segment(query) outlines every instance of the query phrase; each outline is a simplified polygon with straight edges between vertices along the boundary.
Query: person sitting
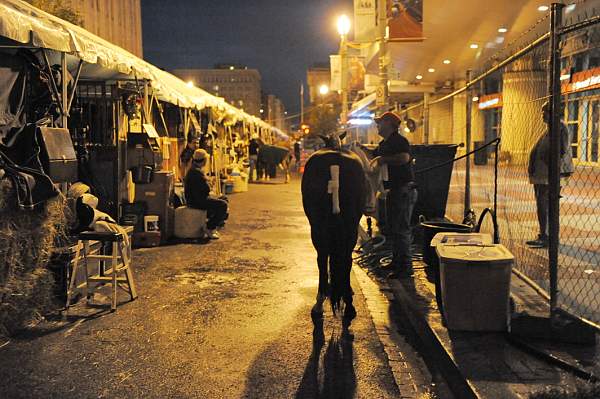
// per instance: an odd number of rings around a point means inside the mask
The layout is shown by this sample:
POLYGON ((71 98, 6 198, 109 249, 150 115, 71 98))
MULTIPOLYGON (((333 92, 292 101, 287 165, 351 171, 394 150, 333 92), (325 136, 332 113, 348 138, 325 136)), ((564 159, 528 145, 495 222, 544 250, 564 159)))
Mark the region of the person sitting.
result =
POLYGON ((223 199, 210 196, 210 187, 206 176, 203 170, 207 163, 209 155, 204 149, 196 149, 193 154, 192 159, 192 166, 185 176, 184 183, 184 188, 187 207, 205 210, 207 213, 207 237, 210 239, 218 239, 219 235, 216 229, 224 224, 224 222, 227 218, 228 203, 223 199))

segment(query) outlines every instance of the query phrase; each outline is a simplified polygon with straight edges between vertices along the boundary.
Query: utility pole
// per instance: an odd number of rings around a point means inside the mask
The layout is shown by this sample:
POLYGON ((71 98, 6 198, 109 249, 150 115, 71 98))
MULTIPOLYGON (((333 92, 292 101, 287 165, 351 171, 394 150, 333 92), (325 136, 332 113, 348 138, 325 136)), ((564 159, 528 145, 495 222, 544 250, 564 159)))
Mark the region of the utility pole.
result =
POLYGON ((301 106, 300 115, 300 125, 304 124, 304 86, 302 82, 301 81, 300 90, 300 108, 301 106))
POLYGON ((348 92, 347 65, 347 52, 346 35, 342 33, 341 37, 340 50, 341 74, 341 97, 342 105, 341 116, 340 120, 342 125, 345 125, 347 121, 348 107, 348 92))
MULTIPOLYGON (((472 70, 467 70, 466 74, 467 88, 465 96, 466 96, 466 117, 465 148, 467 154, 471 152, 471 136, 472 100, 472 90, 470 84, 472 77, 472 70)), ((470 173, 471 161, 471 157, 469 154, 466 158, 465 175, 464 212, 465 217, 471 208, 471 177, 470 173)))
POLYGON ((384 112, 388 110, 389 99, 388 82, 388 71, 387 48, 386 38, 387 22, 387 1, 378 1, 377 10, 378 19, 377 40, 379 43, 379 58, 378 62, 379 70, 379 84, 377 90, 377 98, 376 104, 380 110, 384 112))
POLYGON ((560 224, 560 169, 561 111, 561 86, 560 77, 561 73, 560 58, 560 44, 561 40, 560 31, 562 24, 562 14, 564 5, 559 3, 553 3, 551 11, 550 32, 550 67, 549 76, 550 112, 551 117, 549 122, 550 138, 550 153, 548 169, 549 178, 548 209, 549 245, 548 253, 549 259, 550 305, 551 316, 556 315, 558 291, 558 257, 560 238, 559 234, 560 224))

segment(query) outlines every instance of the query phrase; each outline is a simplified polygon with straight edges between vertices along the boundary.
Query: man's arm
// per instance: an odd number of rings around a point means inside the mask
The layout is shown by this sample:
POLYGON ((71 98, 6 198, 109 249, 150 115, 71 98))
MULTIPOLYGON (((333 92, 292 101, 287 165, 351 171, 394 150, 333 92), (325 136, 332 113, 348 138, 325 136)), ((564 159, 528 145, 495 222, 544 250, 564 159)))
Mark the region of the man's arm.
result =
POLYGON ((405 152, 400 152, 402 153, 391 155, 387 155, 378 157, 380 163, 383 163, 395 166, 400 166, 406 164, 410 161, 410 154, 409 154, 405 152))

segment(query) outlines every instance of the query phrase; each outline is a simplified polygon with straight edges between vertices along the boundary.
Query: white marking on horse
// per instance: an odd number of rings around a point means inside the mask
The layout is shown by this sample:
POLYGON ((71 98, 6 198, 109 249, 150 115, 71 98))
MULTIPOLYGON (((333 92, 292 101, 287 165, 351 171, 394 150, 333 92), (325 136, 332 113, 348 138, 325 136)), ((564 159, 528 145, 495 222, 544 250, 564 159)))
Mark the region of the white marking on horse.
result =
POLYGON ((340 214, 339 191, 339 175, 340 169, 339 165, 330 165, 330 172, 331 180, 328 181, 328 185, 327 189, 329 194, 332 194, 332 214, 340 214))

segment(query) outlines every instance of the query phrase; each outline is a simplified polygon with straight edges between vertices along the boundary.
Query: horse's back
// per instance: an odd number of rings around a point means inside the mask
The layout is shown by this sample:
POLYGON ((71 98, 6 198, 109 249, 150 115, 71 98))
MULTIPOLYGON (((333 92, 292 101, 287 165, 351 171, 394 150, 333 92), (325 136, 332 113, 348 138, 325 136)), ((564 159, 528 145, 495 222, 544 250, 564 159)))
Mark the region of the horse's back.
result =
POLYGON ((365 199, 365 178, 361 162, 355 154, 326 149, 315 152, 307 161, 302 179, 302 194, 304 210, 309 220, 326 217, 332 213, 331 196, 328 191, 328 184, 331 179, 330 166, 339 165, 339 193, 341 216, 345 218, 349 217, 353 220, 358 221, 364 209, 365 199))

